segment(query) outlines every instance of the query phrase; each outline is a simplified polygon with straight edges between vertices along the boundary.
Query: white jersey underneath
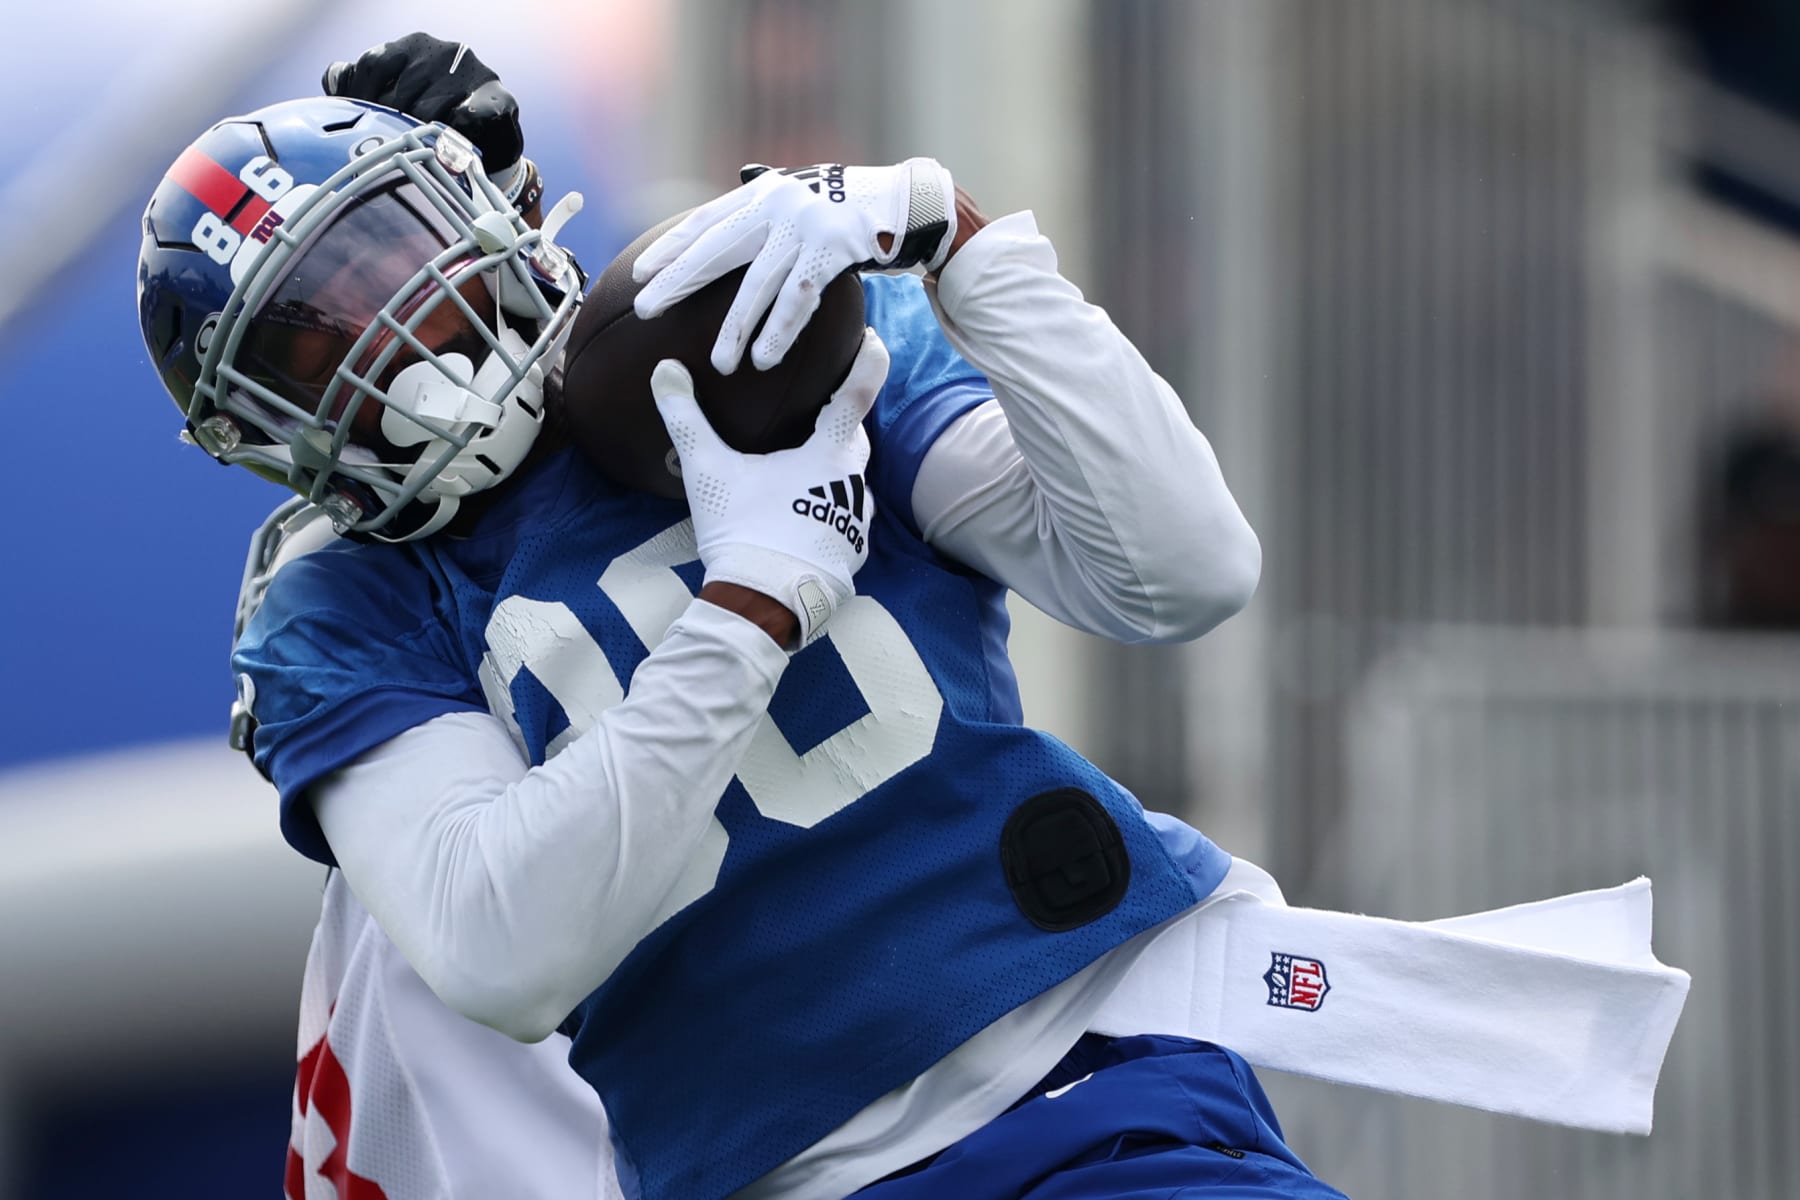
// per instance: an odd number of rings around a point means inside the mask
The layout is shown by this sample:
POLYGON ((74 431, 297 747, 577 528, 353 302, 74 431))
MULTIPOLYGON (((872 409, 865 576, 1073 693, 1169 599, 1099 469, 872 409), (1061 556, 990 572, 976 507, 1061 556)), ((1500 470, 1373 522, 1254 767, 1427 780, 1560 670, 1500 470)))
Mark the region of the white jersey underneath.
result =
POLYGON ((432 994, 334 870, 328 879, 305 973, 299 1025, 298 1061, 284 1197, 293 1200, 623 1200, 615 1177, 605 1114, 595 1093, 567 1066, 568 1039, 558 1035, 528 1046, 453 1013, 432 994))

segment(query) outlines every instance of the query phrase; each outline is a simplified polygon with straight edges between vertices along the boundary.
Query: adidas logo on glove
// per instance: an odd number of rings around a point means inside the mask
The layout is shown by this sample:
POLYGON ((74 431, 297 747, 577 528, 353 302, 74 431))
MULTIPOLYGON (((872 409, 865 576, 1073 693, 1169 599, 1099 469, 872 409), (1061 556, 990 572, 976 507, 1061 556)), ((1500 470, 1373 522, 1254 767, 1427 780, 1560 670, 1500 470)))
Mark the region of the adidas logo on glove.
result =
MULTIPOLYGON (((782 168, 780 174, 788 175, 806 184, 816 194, 822 193, 833 202, 844 203, 848 199, 845 184, 845 166, 839 162, 800 168, 782 168)), ((742 174, 747 182, 762 171, 747 167, 742 174)))
POLYGON ((841 533, 858 554, 864 551, 865 484, 863 477, 859 474, 824 485, 810 487, 806 495, 792 501, 792 510, 798 515, 809 517, 841 533))

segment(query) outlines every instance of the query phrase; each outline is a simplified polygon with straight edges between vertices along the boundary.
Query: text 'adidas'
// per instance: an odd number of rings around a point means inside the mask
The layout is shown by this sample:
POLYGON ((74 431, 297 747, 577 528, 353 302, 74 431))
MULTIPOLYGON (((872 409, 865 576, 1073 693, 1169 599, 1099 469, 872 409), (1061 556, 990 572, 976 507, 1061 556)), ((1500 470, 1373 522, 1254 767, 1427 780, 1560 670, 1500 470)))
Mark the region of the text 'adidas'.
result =
POLYGON ((864 549, 864 537, 861 525, 865 512, 865 485, 862 475, 853 475, 844 480, 833 481, 828 485, 812 486, 807 494, 792 501, 792 509, 797 515, 806 516, 825 524, 843 535, 855 551, 862 553, 864 549))

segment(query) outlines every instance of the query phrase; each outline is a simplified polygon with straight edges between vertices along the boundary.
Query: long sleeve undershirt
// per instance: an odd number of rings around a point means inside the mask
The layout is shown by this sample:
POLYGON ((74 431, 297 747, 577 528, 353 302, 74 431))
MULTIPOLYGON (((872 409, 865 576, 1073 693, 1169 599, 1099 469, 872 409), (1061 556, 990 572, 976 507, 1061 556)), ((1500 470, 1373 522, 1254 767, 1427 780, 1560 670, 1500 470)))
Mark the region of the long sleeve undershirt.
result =
MULTIPOLYGON (((498 720, 486 714, 452 713, 400 734, 314 786, 310 801, 351 888, 434 991, 454 1010, 526 1041, 544 1037, 658 924, 779 681, 786 657, 759 627, 697 599, 638 669, 628 696, 548 763, 530 768, 498 720)), ((1258 544, 1226 487, 1212 452, 1174 395, 1106 316, 1057 273, 1054 252, 1026 212, 996 221, 967 242, 936 283, 932 302, 953 345, 990 379, 996 397, 952 422, 923 457, 912 497, 915 521, 928 542, 1074 626, 1123 641, 1195 638, 1246 603, 1261 565, 1258 544)))
POLYGON ((921 464, 913 495, 915 519, 929 544, 997 579, 1047 613, 1079 629, 1127 642, 1193 640, 1245 606, 1260 573, 1260 545, 1226 486, 1214 453, 1170 386, 1153 372, 1132 343, 1058 271, 1054 249, 1027 212, 998 219, 975 236, 927 289, 951 345, 987 376, 997 399, 964 415, 935 442, 921 464))

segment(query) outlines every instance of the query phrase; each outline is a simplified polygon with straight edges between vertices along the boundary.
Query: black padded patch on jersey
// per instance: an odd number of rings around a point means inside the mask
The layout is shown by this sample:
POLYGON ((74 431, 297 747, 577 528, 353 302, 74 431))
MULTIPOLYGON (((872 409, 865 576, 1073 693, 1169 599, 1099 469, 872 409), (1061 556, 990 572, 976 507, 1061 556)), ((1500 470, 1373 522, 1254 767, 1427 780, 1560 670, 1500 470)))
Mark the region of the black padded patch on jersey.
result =
POLYGON ((1111 912, 1123 898, 1130 883, 1130 861, 1120 829, 1099 801, 1082 790, 1066 786, 1036 795, 1022 802, 1007 820, 1001 835, 1001 859, 1006 882, 1022 914, 1039 928, 1052 933, 1077 929, 1111 912))

